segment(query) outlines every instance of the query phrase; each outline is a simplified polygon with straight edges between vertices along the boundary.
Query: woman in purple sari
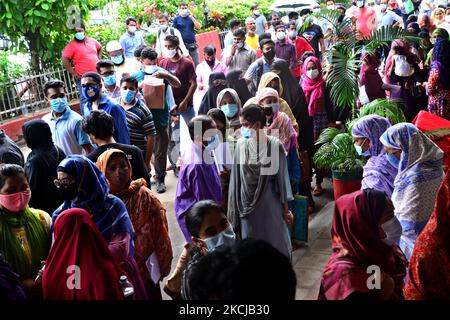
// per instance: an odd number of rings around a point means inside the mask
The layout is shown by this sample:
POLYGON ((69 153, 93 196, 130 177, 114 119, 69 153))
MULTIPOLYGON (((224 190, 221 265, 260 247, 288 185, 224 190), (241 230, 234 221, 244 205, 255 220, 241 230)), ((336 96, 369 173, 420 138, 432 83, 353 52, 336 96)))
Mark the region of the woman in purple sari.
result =
POLYGON ((397 169, 393 167, 385 157, 385 151, 382 144, 379 139, 382 134, 391 126, 390 122, 385 118, 377 115, 369 115, 363 117, 356 122, 352 129, 352 135, 355 141, 355 148, 360 155, 368 159, 363 169, 362 189, 373 189, 385 192, 388 197, 391 197, 394 186, 394 180, 397 173, 397 169))

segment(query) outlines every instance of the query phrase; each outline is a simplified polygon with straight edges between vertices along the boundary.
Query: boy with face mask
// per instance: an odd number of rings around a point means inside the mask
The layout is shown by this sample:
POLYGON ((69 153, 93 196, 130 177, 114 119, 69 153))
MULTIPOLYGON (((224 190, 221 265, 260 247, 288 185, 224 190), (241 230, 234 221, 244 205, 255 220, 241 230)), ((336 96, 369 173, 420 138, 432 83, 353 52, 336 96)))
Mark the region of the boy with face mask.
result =
POLYGON ((125 22, 127 30, 120 38, 120 44, 123 49, 125 57, 130 58, 134 58, 134 52, 137 47, 141 45, 145 45, 144 39, 141 34, 137 31, 138 27, 137 20, 132 17, 128 17, 125 22))
POLYGON ((289 63, 290 68, 291 72, 297 65, 297 60, 296 47, 289 41, 288 41, 285 29, 283 25, 280 25, 275 28, 276 32, 276 37, 277 39, 275 43, 275 48, 276 58, 283 59, 289 63))

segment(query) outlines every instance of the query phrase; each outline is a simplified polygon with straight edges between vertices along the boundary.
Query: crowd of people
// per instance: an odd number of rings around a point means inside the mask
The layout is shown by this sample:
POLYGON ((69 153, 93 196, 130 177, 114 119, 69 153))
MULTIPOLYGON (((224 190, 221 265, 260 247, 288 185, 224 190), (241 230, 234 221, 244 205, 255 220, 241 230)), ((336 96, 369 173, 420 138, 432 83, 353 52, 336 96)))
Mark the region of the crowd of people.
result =
MULTIPOLYGON (((85 300, 161 300, 161 282, 168 277, 163 290, 173 299, 294 299, 297 280, 291 265, 293 248, 289 228, 295 221, 289 205, 297 194, 307 198, 309 214, 315 212, 314 198, 323 195, 322 182, 330 173, 306 164, 311 163, 320 133, 327 127, 343 128, 349 116, 333 104, 327 82, 328 52, 336 42, 330 25, 307 8, 284 17, 275 12, 266 18, 254 4, 246 21, 231 20, 220 60, 215 45, 205 45, 201 62, 194 31, 202 27, 185 2, 181 4, 177 15, 160 14, 156 45, 147 46, 138 28, 138 21, 130 16, 125 22, 126 31, 119 39, 102 44, 86 35, 83 23, 74 28, 74 39, 62 50, 62 63, 76 80, 80 96, 80 111, 71 110, 64 81, 53 78, 42 88, 51 111, 41 119, 27 121, 22 128, 24 140, 31 152, 25 160, 20 148, 1 130, 0 136, 0 295, 8 299, 85 300), (171 270, 173 251, 166 215, 174 214, 186 243, 175 269, 171 270), (173 212, 168 212, 156 195, 166 192, 165 177, 171 169, 177 178, 173 212), (103 44, 109 58, 101 61, 103 44)), ((318 299, 419 299, 450 298, 449 252, 450 172, 445 175, 442 163, 444 152, 411 122, 422 109, 450 121, 450 8, 445 1, 429 0, 408 3, 394 0, 359 0, 349 7, 326 0, 327 9, 339 12, 340 20, 351 19, 361 41, 385 26, 403 28, 421 39, 420 43, 397 38, 388 49, 362 55, 359 84, 367 99, 359 98, 359 106, 376 99, 401 99, 407 122, 391 125, 388 119, 377 115, 364 116, 351 127, 355 150, 365 162, 361 190, 336 198, 331 234, 333 253, 325 266, 318 299), (371 290, 367 285, 367 267, 375 265, 381 269, 381 287, 371 290)))

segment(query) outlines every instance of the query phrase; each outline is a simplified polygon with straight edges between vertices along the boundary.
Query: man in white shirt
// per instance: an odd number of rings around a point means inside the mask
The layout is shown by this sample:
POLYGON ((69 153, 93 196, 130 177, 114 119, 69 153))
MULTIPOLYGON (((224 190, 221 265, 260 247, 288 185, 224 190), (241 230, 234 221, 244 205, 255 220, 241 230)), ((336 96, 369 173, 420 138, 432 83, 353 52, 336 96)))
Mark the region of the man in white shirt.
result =
POLYGON ((177 29, 169 26, 169 17, 165 14, 161 14, 158 18, 158 23, 159 21, 160 28, 157 33, 157 37, 155 49, 159 57, 163 57, 164 41, 167 35, 173 35, 177 36, 180 42, 179 46, 182 52, 183 56, 187 57, 189 56, 189 52, 186 47, 182 38, 180 31, 177 29))
POLYGON ((234 37, 233 35, 234 31, 242 27, 241 21, 240 21, 236 19, 232 19, 230 22, 230 28, 229 32, 226 35, 224 39, 224 49, 229 47, 233 45, 234 41, 234 37))
POLYGON ((387 10, 387 5, 386 3, 382 3, 381 2, 380 7, 381 12, 379 16, 377 16, 377 29, 380 29, 385 26, 392 26, 397 27, 402 25, 403 21, 402 17, 401 17, 394 12, 390 10, 387 10))
POLYGON ((117 84, 119 84, 122 77, 131 75, 138 71, 140 67, 138 62, 135 57, 131 58, 125 56, 124 51, 119 41, 109 41, 106 46, 106 51, 111 61, 113 62, 115 71, 117 84))

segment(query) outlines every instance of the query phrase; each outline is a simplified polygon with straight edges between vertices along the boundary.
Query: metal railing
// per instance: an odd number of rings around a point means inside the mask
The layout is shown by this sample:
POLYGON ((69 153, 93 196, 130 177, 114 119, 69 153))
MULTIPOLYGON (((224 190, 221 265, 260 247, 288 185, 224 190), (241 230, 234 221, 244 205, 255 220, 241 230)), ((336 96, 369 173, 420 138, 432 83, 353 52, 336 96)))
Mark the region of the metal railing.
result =
POLYGON ((219 38, 221 49, 223 50, 225 46, 224 43, 225 38, 226 34, 230 31, 227 29, 225 30, 223 30, 219 32, 219 38))
POLYGON ((55 79, 61 80, 65 83, 68 93, 67 97, 69 101, 73 99, 79 99, 79 95, 74 77, 66 70, 61 66, 58 68, 48 68, 41 73, 37 74, 30 72, 24 74, 18 79, 14 79, 6 83, 0 83, 0 122, 23 115, 25 116, 31 114, 48 107, 45 98, 43 87, 48 80, 55 79))

